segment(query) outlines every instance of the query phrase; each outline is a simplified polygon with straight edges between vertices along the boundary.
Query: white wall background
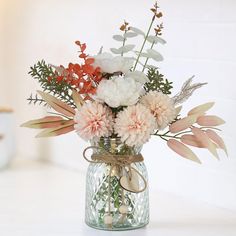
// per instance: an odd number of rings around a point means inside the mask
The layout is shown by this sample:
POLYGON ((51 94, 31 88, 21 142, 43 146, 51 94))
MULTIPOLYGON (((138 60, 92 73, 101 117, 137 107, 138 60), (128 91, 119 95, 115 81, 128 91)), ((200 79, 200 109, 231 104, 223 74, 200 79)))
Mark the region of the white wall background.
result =
MULTIPOLYGON (((158 49, 165 56, 165 61, 159 64, 161 70, 169 79, 174 81, 176 93, 183 82, 192 75, 196 74, 196 81, 208 81, 209 85, 196 93, 185 105, 185 112, 191 107, 207 101, 217 101, 216 106, 212 110, 212 114, 217 114, 224 118, 227 122, 223 129, 230 156, 228 160, 222 152, 220 163, 211 157, 207 151, 197 152, 204 164, 200 166, 180 158, 167 148, 163 142, 155 138, 145 146, 143 151, 149 171, 151 189, 161 189, 181 195, 198 199, 227 208, 236 210, 236 160, 235 135, 236 131, 235 120, 236 95, 235 91, 236 47, 236 0, 201 0, 197 1, 181 0, 169 1, 159 0, 164 16, 164 22, 165 28, 163 37, 168 41, 167 45, 158 49)), ((115 44, 111 36, 118 32, 118 28, 124 19, 133 25, 146 30, 151 16, 149 10, 154 1, 122 0, 118 1, 100 0, 66 0, 62 1, 50 0, 0 0, 0 101, 0 105, 11 105, 15 110, 16 126, 16 135, 18 142, 18 155, 31 158, 38 158, 49 159, 61 165, 85 171, 87 164, 82 158, 82 149, 88 145, 73 134, 49 140, 34 140, 35 131, 19 128, 18 125, 28 119, 37 117, 44 112, 42 108, 27 106, 25 99, 37 86, 27 74, 30 65, 43 58, 49 63, 62 64, 77 60, 77 49, 73 42, 78 39, 87 43, 90 54, 98 52, 101 45, 107 50, 115 44)))

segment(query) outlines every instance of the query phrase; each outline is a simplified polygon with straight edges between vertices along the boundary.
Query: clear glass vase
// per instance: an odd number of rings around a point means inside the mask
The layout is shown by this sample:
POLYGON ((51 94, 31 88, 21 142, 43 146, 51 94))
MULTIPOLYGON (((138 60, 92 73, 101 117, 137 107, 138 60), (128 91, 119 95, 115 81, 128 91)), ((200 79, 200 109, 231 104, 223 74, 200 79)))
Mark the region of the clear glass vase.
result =
MULTIPOLYGON (((141 177, 137 180, 139 188, 145 190, 139 193, 126 190, 121 186, 120 181, 125 167, 121 167, 117 166, 113 167, 111 173, 111 164, 101 163, 90 163, 87 171, 86 184, 86 198, 85 221, 88 226, 98 229, 105 230, 129 230, 143 227, 149 223, 149 206, 148 181, 148 174, 144 162, 134 162, 129 166, 133 169, 137 170, 140 175, 145 179, 145 184, 141 177)), ((140 153, 141 148, 131 148, 122 143, 119 138, 102 138, 97 142, 92 144, 93 146, 97 146, 115 155, 135 155, 140 153)), ((98 153, 100 152, 95 150, 94 152, 98 153)))

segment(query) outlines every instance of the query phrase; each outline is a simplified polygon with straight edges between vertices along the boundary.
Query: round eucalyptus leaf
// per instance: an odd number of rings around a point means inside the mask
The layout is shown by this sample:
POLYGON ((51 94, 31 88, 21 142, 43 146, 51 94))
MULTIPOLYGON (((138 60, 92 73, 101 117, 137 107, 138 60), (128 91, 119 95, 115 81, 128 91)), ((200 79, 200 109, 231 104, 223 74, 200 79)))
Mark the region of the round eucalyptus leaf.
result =
POLYGON ((118 50, 121 50, 121 52, 126 53, 134 49, 135 45, 131 44, 127 45, 126 45, 119 48, 118 50))
POLYGON ((125 38, 132 38, 137 36, 138 34, 134 32, 126 32, 124 35, 125 38))
POLYGON ((121 54, 122 52, 122 50, 121 49, 111 48, 110 47, 111 52, 115 54, 121 54))
POLYGON ((160 37, 153 35, 151 35, 147 37, 147 41, 151 43, 157 44, 158 43, 164 44, 167 42, 165 40, 160 37))
POLYGON ((119 41, 123 41, 124 39, 125 38, 121 35, 114 35, 113 38, 114 40, 119 41))
POLYGON ((162 61, 164 58, 163 57, 160 53, 153 49, 148 49, 147 51, 149 59, 150 58, 151 58, 156 61, 162 61))
POLYGON ((130 27, 130 30, 140 35, 146 36, 145 35, 145 33, 141 30, 135 27, 130 27))

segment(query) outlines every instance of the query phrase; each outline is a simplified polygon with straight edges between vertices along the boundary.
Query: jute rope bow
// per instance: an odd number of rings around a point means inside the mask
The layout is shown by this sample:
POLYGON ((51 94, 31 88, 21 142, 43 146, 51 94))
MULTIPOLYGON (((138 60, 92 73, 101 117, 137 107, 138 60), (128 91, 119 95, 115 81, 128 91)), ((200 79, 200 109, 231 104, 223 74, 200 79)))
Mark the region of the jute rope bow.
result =
MULTIPOLYGON (((137 172, 139 171, 132 167, 131 166, 132 163, 142 162, 144 160, 142 155, 141 154, 133 155, 121 155, 113 154, 107 151, 103 148, 96 146, 90 146, 83 150, 83 156, 85 160, 91 163, 103 163, 108 164, 111 166, 109 171, 108 178, 108 216, 112 217, 111 216, 111 178, 113 169, 117 167, 122 169, 120 179, 124 176, 128 177, 131 182, 132 178, 132 171, 133 171, 143 180, 144 186, 142 189, 127 189, 122 186, 122 204, 124 204, 124 194, 123 190, 124 190, 135 193, 140 193, 144 191, 147 187, 147 182, 141 173, 137 172), (93 153, 89 159, 86 155, 87 151, 91 149, 101 151, 98 153, 93 153), (128 171, 125 169, 128 168, 128 171)), ((122 214, 122 216, 119 222, 123 222, 127 214, 128 213, 124 211, 120 213, 122 214)), ((112 218, 109 218, 105 224, 106 224, 110 227, 112 227, 112 218)))

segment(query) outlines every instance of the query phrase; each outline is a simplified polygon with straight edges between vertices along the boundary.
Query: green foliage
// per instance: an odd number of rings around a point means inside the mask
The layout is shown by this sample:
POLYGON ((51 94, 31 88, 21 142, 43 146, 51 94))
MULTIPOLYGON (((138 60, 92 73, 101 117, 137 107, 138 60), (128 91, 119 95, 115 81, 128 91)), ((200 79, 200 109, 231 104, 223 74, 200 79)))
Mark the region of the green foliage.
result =
POLYGON ((116 117, 118 113, 124 110, 127 106, 118 106, 120 107, 113 108, 111 107, 112 112, 115 116, 116 117))
POLYGON ((110 183, 109 182, 109 176, 104 174, 100 185, 94 194, 91 203, 90 207, 91 207, 96 211, 98 211, 98 217, 100 224, 104 224, 104 217, 107 213, 108 199, 109 195, 108 190, 109 183, 110 184, 111 190, 110 201, 111 199, 111 214, 113 217, 119 215, 121 215, 119 211, 119 207, 123 204, 122 199, 124 194, 125 201, 126 205, 130 208, 130 210, 127 215, 128 220, 129 219, 133 219, 134 209, 134 205, 132 199, 132 194, 129 192, 124 190, 120 185, 119 181, 120 177, 118 176, 111 176, 110 183), (100 206, 100 209, 98 209, 98 204, 100 205, 101 203, 104 204, 100 206))
MULTIPOLYGON (((57 79, 58 73, 50 65, 46 64, 44 60, 41 61, 38 61, 34 66, 30 67, 30 69, 29 73, 33 78, 34 79, 38 80, 39 83, 44 92, 47 92, 51 94, 74 108, 76 107, 71 96, 72 86, 65 81, 66 80, 61 80, 59 83, 57 79)), ((40 100, 37 96, 33 97, 32 94, 29 99, 28 97, 29 103, 38 104, 43 104, 44 102, 41 98, 40 100)))
POLYGON ((32 93, 28 99, 27 99, 29 102, 29 104, 33 104, 36 105, 37 104, 46 106, 47 104, 47 102, 43 99, 39 98, 37 94, 33 95, 32 93))
MULTIPOLYGON (((135 151, 134 148, 127 145, 123 143, 114 147, 115 146, 110 145, 106 145, 106 142, 104 138, 102 138, 98 141, 98 145, 100 149, 101 148, 100 154, 102 154, 104 150, 116 155, 135 155, 135 151)), ((114 134, 114 135, 115 136, 111 135, 111 138, 120 138, 116 135, 118 134, 114 134)))
POLYGON ((145 83, 144 87, 146 91, 146 92, 153 91, 160 91, 165 94, 171 94, 171 89, 173 88, 172 84, 174 83, 172 82, 170 82, 166 79, 164 79, 164 75, 163 75, 159 72, 157 68, 149 68, 147 75, 149 82, 145 83))

